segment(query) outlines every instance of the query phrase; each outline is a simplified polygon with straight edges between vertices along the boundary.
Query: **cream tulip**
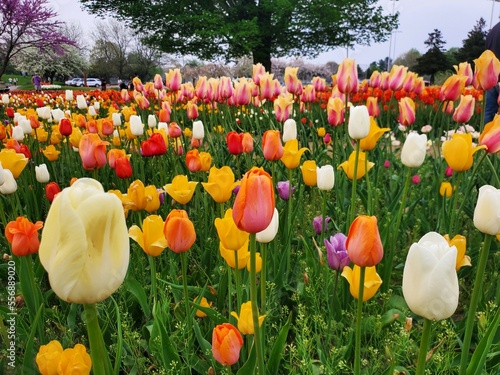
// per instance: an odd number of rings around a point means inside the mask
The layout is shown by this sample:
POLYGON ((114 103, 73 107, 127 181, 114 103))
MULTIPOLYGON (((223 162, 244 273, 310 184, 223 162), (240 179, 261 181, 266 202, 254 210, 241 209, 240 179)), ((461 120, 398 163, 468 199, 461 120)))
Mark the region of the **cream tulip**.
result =
POLYGON ((296 121, 293 119, 288 119, 284 122, 283 127, 283 134, 282 139, 285 144, 287 141, 297 139, 297 128, 296 121))
POLYGON ((88 108, 87 107, 87 103, 84 96, 84 95, 79 94, 81 95, 77 95, 76 99, 77 103, 77 106, 80 110, 88 108))
POLYGON ((192 137, 199 140, 204 138, 205 135, 204 130, 204 126, 202 121, 200 120, 195 120, 197 121, 193 121, 192 133, 192 137))
POLYGON ((101 184, 96 180, 88 178, 80 178, 59 193, 51 204, 43 229, 39 251, 39 258, 49 277, 50 285, 58 297, 67 302, 88 304, 102 301, 118 289, 126 276, 129 262, 129 236, 121 201, 116 195, 105 192, 101 184))
POLYGON ((112 113, 112 117, 113 125, 116 126, 121 126, 121 114, 117 112, 113 112, 115 113, 112 113))
POLYGON ((64 119, 64 110, 63 112, 60 108, 56 108, 51 110, 51 114, 54 121, 54 122, 58 124, 63 117, 64 119))
POLYGON ((358 140, 364 138, 369 134, 370 128, 370 118, 368 110, 366 106, 362 105, 360 106, 351 106, 349 118, 348 127, 349 136, 353 139, 358 140))
POLYGON ((8 94, 2 94, 2 100, 1 100, 3 104, 8 105, 10 102, 10 98, 8 94))
POLYGON ((68 101, 73 101, 74 97, 73 92, 73 90, 65 90, 65 100, 68 101))
POLYGON ((500 234, 500 190, 490 185, 484 185, 479 188, 479 194, 474 213, 473 221, 476 228, 483 233, 495 236, 500 234))
POLYGON ((0 193, 6 195, 11 194, 17 191, 17 183, 12 173, 9 169, 3 169, 3 178, 4 182, 0 186, 0 193))
POLYGON ((413 243, 409 250, 403 272, 403 294, 409 308, 416 314, 430 320, 442 320, 448 318, 454 313, 458 306, 459 292, 458 278, 455 266, 456 262, 457 250, 455 246, 450 246, 444 237, 435 232, 429 232, 420 239, 418 243, 413 243))
POLYGON ((36 180, 40 183, 46 183, 50 180, 50 176, 46 164, 42 164, 38 166, 35 166, 35 172, 36 180))
POLYGON ((326 165, 321 167, 317 167, 317 186, 320 190, 324 190, 325 191, 333 189, 334 185, 335 178, 333 166, 331 165, 326 165))
POLYGON ((31 121, 25 118, 19 120, 18 125, 19 126, 22 128, 24 134, 29 134, 32 132, 31 121))
POLYGON ((147 123, 149 128, 154 128, 158 125, 157 124, 156 116, 152 114, 149 114, 147 119, 147 123))
POLYGON ((410 168, 417 168, 421 166, 425 159, 426 153, 427 141, 427 137, 425 134, 409 133, 403 145, 401 153, 401 160, 404 165, 410 168))
POLYGON ((21 142, 24 138, 24 132, 21 126, 17 125, 19 126, 14 126, 12 130, 12 138, 19 142, 21 142))
POLYGON ((130 129, 131 133, 135 136, 139 136, 143 135, 144 131, 144 128, 140 117, 136 115, 131 115, 130 118, 130 129))
POLYGON ((274 213, 271 221, 267 228, 260 232, 256 232, 256 241, 260 243, 268 243, 272 241, 275 237, 278 231, 279 227, 279 214, 278 210, 274 207, 274 213))
POLYGON ((2 166, 2 164, 0 161, 0 186, 2 186, 5 182, 5 177, 4 170, 2 166))

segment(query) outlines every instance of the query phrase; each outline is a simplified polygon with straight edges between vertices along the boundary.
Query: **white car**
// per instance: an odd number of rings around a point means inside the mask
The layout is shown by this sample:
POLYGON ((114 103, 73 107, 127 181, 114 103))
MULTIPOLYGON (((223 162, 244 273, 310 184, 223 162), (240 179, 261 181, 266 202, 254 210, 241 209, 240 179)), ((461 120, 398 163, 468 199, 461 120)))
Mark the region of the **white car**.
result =
POLYGON ((72 79, 65 81, 65 85, 72 86, 78 86, 80 82, 83 82, 83 79, 81 78, 72 78, 72 79))
MULTIPOLYGON (((87 78, 86 81, 87 84, 85 85, 88 87, 94 87, 98 88, 101 87, 102 83, 100 79, 94 78, 87 78)), ((83 80, 77 84, 77 86, 82 87, 84 86, 84 82, 83 80)))

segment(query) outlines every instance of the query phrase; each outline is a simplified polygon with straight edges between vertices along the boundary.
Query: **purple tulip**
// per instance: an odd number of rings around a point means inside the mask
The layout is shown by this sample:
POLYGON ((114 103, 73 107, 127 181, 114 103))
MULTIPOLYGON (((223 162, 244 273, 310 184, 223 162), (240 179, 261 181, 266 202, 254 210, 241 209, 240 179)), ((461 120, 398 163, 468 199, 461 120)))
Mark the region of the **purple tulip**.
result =
MULTIPOLYGON (((278 194, 282 200, 288 201, 290 197, 290 182, 288 181, 281 181, 277 183, 277 188, 278 194)), ((292 187, 291 192, 292 194, 295 189, 297 187, 292 187)))
MULTIPOLYGON (((322 234, 322 226, 323 222, 321 214, 320 216, 315 217, 313 220, 313 227, 316 234, 318 235, 322 234)), ((327 230, 327 225, 330 220, 331 220, 330 217, 326 217, 325 220, 325 233, 327 230)))
POLYGON ((327 259, 329 267, 334 270, 341 271, 346 266, 350 265, 350 259, 347 252, 346 247, 346 241, 347 237, 342 233, 338 233, 333 236, 331 236, 329 240, 325 239, 324 242, 326 247, 327 253, 327 259))

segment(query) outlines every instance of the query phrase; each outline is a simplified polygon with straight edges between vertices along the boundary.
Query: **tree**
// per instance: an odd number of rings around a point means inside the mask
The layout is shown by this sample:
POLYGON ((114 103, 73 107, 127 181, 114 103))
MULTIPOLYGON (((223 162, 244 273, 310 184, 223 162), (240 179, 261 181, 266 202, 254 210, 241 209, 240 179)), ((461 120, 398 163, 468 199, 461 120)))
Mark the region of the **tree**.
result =
POLYGON ((410 71, 414 71, 414 69, 417 63, 417 59, 422 56, 421 55, 421 54, 417 49, 413 48, 408 51, 404 53, 394 60, 394 65, 402 65, 408 67, 410 71))
POLYGON ((472 64, 472 68, 474 69, 474 64, 473 60, 479 57, 485 49, 486 39, 487 34, 486 27, 486 21, 482 18, 480 18, 475 25, 472 30, 468 32, 468 37, 462 41, 463 43, 462 47, 458 49, 455 54, 455 57, 458 62, 468 62, 472 64))
POLYGON ((40 55, 50 51, 61 55, 64 51, 63 45, 75 45, 73 41, 63 35, 62 30, 63 23, 52 19, 57 16, 56 12, 49 8, 46 0, 1 0, 0 5, 0 76, 4 74, 7 67, 11 60, 17 55, 26 50, 36 49, 40 55))
POLYGON ((255 63, 261 62, 267 70, 271 70, 271 57, 298 56, 308 56, 312 57, 340 46, 344 48, 352 47, 356 44, 367 45, 373 42, 385 41, 397 25, 398 14, 384 15, 382 7, 377 5, 377 0, 358 1, 354 0, 240 0, 234 1, 208 0, 202 1, 180 0, 159 0, 155 1, 143 0, 130 1, 124 0, 79 0, 94 15, 112 15, 125 22, 139 34, 144 36, 147 43, 152 46, 156 46, 164 52, 185 55, 193 55, 203 60, 223 59, 230 61, 251 54, 255 63))
POLYGON ((429 48, 426 53, 417 59, 417 63, 415 67, 415 72, 421 75, 430 75, 430 84, 434 84, 435 74, 441 71, 445 71, 452 68, 452 67, 448 59, 443 50, 443 47, 446 42, 442 38, 441 31, 435 28, 433 32, 428 34, 429 35, 428 39, 424 42, 429 48))

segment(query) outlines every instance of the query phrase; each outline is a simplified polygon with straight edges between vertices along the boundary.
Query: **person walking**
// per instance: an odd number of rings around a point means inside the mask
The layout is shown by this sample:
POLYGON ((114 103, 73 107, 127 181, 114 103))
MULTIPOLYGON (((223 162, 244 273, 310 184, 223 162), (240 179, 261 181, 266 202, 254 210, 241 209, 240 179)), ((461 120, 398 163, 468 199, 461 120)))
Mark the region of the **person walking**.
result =
POLYGON ((41 79, 39 75, 37 74, 36 74, 32 77, 32 81, 36 91, 40 91, 41 89, 41 79))
MULTIPOLYGON (((498 98, 499 96, 499 86, 498 84, 486 91, 486 98, 484 118, 484 124, 491 122, 499 110, 498 98)), ((485 46, 487 50, 491 50, 495 55, 496 57, 500 59, 500 22, 498 22, 489 32, 486 37, 486 41, 485 46)))

